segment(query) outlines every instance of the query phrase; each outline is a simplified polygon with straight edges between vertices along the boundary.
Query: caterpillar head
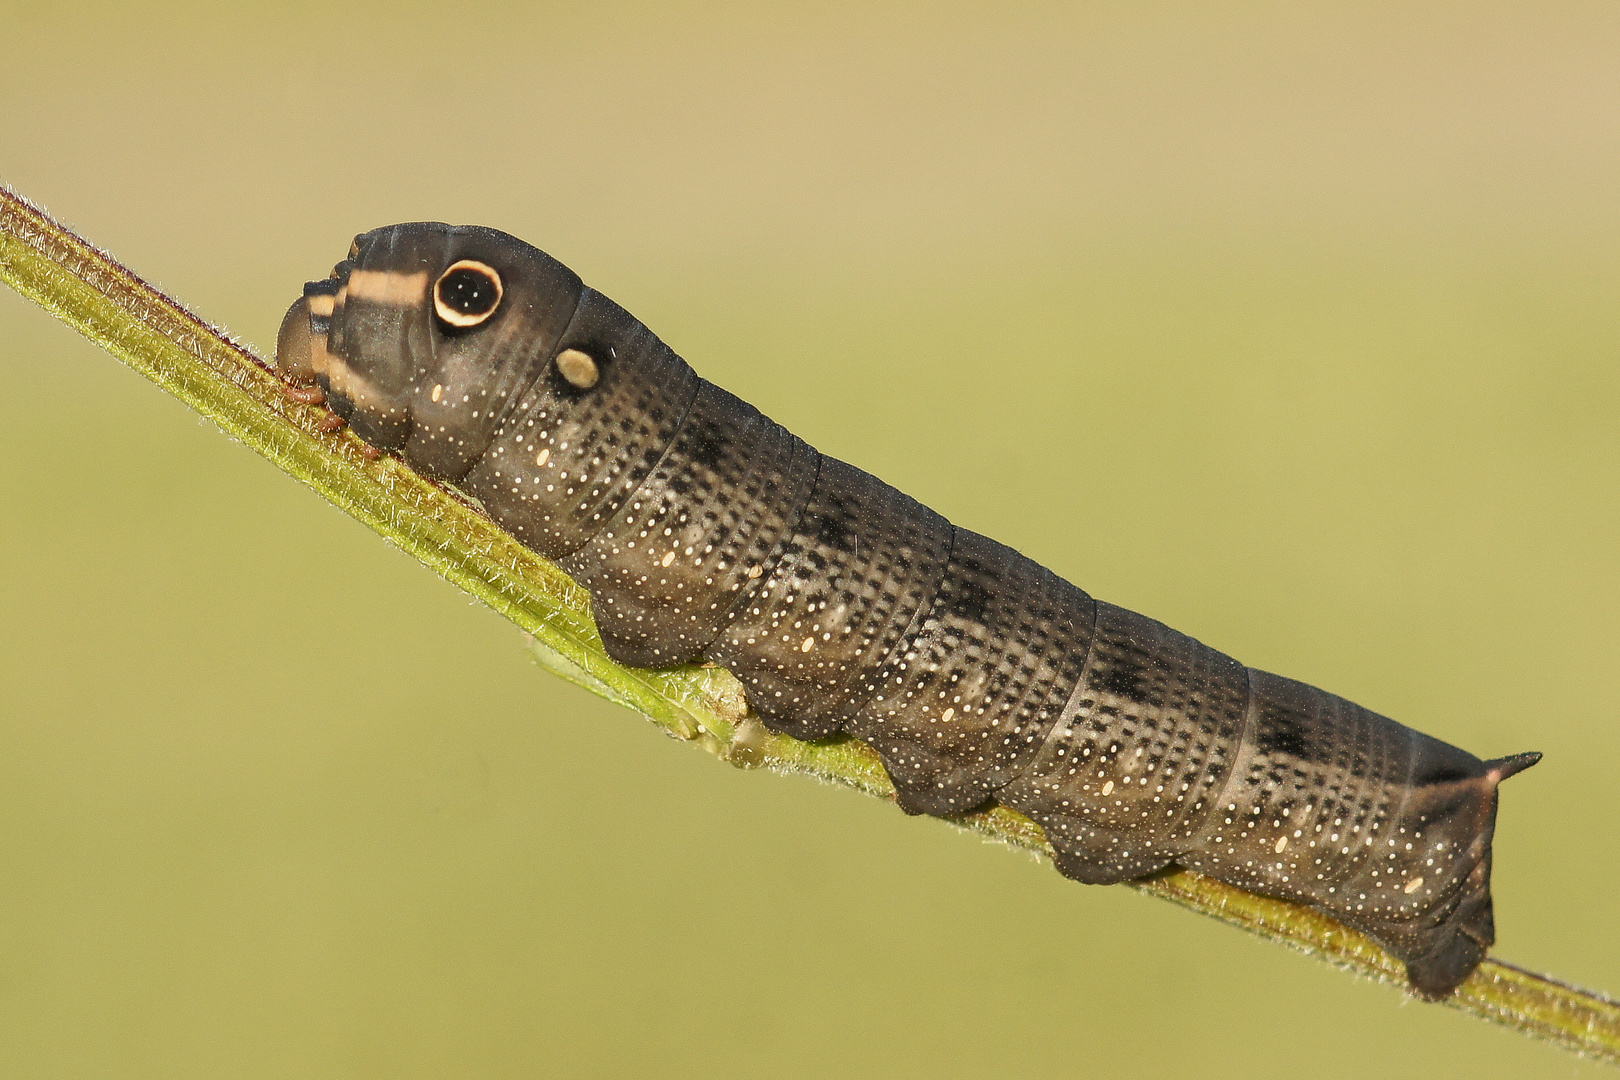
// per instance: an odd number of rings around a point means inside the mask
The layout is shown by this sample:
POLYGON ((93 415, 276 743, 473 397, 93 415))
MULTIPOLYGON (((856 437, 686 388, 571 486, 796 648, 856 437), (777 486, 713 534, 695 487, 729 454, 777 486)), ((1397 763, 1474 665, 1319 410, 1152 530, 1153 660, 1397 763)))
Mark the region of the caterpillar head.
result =
POLYGON ((637 320, 542 251, 494 229, 411 222, 362 233, 328 278, 308 284, 286 315, 278 338, 277 367, 292 383, 319 387, 333 413, 376 450, 396 452, 413 470, 459 486, 523 542, 553 558, 579 548, 658 460, 695 396, 699 380, 687 365, 637 320))
POLYGON ((594 359, 583 350, 559 350, 559 344, 578 307, 583 287, 576 275, 544 253, 496 229, 429 223, 398 224, 361 234, 328 278, 308 283, 283 320, 278 337, 276 366, 291 383, 322 388, 332 411, 351 424, 356 434, 378 449, 405 452, 415 467, 442 479, 458 481, 485 450, 500 421, 551 363, 566 380, 593 385, 598 380, 594 359))

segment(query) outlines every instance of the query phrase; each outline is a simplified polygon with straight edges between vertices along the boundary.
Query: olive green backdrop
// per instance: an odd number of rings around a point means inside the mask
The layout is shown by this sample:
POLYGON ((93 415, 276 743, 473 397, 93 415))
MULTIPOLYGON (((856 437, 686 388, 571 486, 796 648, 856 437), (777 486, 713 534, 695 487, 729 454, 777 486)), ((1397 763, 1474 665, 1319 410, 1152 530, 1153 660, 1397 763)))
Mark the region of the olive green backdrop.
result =
MULTIPOLYGON (((642 317, 701 370, 812 441, 1057 569, 1100 597, 1152 614, 1252 664, 1315 682, 1486 756, 1539 748, 1546 763, 1506 786, 1496 871, 1501 956, 1591 986, 1620 990, 1615 674, 1620 670, 1620 199, 1620 12, 1611 3, 974 6, 319 4, 256 14, 210 6, 6 2, 0 41, 0 175, 213 319, 264 347, 303 280, 324 275, 356 232, 405 218, 490 223, 544 246, 642 317)), ((727 767, 531 665, 515 631, 7 291, 0 321, 0 1075, 31 1078, 984 1077, 1598 1076, 1562 1052, 1375 986, 1124 889, 1086 889, 1025 858, 845 791, 727 767)))

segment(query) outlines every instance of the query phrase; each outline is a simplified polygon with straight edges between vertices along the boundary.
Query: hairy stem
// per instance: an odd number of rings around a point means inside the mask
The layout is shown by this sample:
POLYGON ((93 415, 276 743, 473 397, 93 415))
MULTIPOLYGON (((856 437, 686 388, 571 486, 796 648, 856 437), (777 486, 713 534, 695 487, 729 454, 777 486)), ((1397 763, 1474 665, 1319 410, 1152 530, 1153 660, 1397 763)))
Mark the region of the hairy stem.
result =
MULTIPOLYGON (((814 775, 890 800, 893 792, 874 752, 852 739, 812 745, 767 732, 750 717, 739 684, 724 670, 700 667, 653 671, 625 668, 608 660, 590 615, 588 595, 559 570, 514 540, 452 491, 426 481, 394 459, 368 460, 352 434, 320 432, 321 410, 292 401, 269 366, 246 347, 193 314, 7 188, 0 185, 0 278, 406 551, 522 627, 539 662, 566 678, 640 712, 673 735, 696 742, 735 765, 814 775)), ((1620 1064, 1620 1003, 1489 958, 1446 1004, 1600 1059, 1620 1064)), ((1195 873, 1183 871, 1132 886, 1298 949, 1363 976, 1404 987, 1404 968, 1370 940, 1305 907, 1248 893, 1195 873)), ((1045 854, 1041 828, 1015 812, 998 807, 961 818, 960 825, 1009 844, 1045 854)))

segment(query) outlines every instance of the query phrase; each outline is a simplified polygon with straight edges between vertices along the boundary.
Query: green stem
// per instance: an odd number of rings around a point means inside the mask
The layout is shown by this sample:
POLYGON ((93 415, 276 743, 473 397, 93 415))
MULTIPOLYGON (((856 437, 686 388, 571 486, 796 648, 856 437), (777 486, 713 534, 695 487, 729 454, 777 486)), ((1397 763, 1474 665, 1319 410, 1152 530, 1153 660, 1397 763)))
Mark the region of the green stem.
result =
MULTIPOLYGON (((607 659, 589 612, 589 596, 562 572, 516 542, 452 491, 426 481, 392 458, 369 462, 352 434, 320 432, 321 410, 293 402, 265 362, 11 191, 0 186, 0 278, 406 551, 513 621, 531 636, 531 649, 542 665, 648 717, 671 734, 697 742, 733 764, 810 774, 892 800, 893 791, 874 752, 853 739, 811 745, 766 732, 748 713, 739 685, 727 672, 709 667, 653 671, 624 668, 607 659)), ((1620 1003, 1495 960, 1487 960, 1446 1004, 1600 1059, 1620 1064, 1620 1003)), ((1367 939, 1304 907, 1251 894, 1185 870, 1133 886, 1383 982, 1405 985, 1402 966, 1367 939)), ((1015 812, 999 807, 961 818, 960 825, 1007 843, 1044 854, 1046 847, 1040 828, 1015 812)))

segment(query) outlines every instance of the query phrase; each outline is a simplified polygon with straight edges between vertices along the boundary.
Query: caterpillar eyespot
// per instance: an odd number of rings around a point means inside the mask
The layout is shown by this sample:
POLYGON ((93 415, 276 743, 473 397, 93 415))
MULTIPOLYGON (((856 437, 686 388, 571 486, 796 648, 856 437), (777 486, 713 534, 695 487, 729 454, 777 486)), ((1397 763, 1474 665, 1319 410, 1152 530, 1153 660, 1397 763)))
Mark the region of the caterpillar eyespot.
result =
POLYGON ((434 309, 439 318, 451 326, 462 328, 476 326, 487 320, 499 305, 504 293, 501 277, 493 268, 481 262, 465 259, 452 264, 438 278, 433 288, 434 309))
POLYGON ((569 348, 560 352, 556 359, 557 368, 567 382, 579 389, 588 389, 596 385, 600 374, 596 362, 588 353, 576 348, 569 348))
MULTIPOLYGON (((736 675, 762 728, 810 740, 846 731, 878 751, 905 811, 952 817, 997 801, 1042 825, 1058 871, 1081 882, 1106 885, 1182 865, 1245 889, 1304 903, 1372 937, 1405 963, 1412 990, 1428 998, 1446 997, 1478 966, 1494 938, 1489 866, 1500 782, 1540 760, 1533 752, 1487 761, 1312 686, 1253 669, 1151 619, 1100 601, 1008 547, 958 526, 867 473, 818 452, 738 398, 705 381, 642 324, 545 253, 494 229, 413 222, 361 234, 335 279, 311 283, 289 311, 278 339, 277 367, 295 384, 316 383, 358 436, 424 474, 461 488, 522 543, 566 569, 588 590, 608 655, 633 667, 714 662, 736 675), (511 291, 500 334, 421 333, 432 324, 474 327, 498 310, 511 291)), ((759 736, 738 739, 739 761, 759 736)))

